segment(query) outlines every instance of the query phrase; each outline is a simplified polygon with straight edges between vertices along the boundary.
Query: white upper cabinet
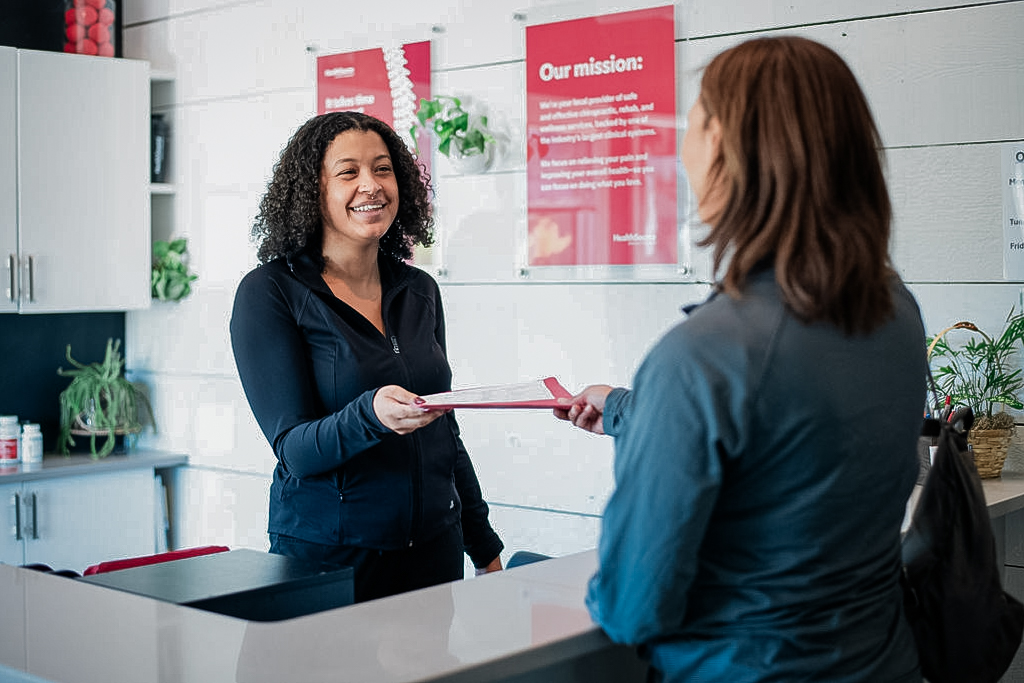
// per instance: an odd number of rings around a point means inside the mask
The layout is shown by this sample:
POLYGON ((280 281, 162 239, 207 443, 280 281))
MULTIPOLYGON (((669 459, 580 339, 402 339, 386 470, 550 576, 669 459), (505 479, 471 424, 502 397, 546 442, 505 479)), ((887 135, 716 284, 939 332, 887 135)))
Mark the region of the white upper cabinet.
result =
MULTIPOLYGON (((0 272, 3 276, 0 290, 4 295, 0 303, 0 311, 17 310, 17 205, 16 112, 15 97, 7 95, 0 97, 0 255, 4 261, 0 265, 0 272)), ((0 47, 0 93, 16 94, 16 49, 0 47)))
POLYGON ((34 313, 131 310, 150 306, 149 65, 144 61, 0 48, 0 91, 16 93, 15 98, 0 98, 0 252, 3 256, 4 296, 0 311, 34 313))

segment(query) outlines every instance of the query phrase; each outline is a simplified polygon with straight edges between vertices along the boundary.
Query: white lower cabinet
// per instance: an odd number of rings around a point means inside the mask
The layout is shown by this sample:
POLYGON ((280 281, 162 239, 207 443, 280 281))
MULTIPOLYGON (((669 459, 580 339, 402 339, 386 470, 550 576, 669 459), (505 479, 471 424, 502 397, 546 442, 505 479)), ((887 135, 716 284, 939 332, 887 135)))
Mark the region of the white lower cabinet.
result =
POLYGON ((43 563, 56 570, 68 569, 81 573, 89 566, 103 561, 152 554, 155 547, 155 508, 154 470, 141 468, 109 473, 95 473, 0 485, 0 500, 3 504, 3 533, 0 539, 0 562, 13 565, 43 563))

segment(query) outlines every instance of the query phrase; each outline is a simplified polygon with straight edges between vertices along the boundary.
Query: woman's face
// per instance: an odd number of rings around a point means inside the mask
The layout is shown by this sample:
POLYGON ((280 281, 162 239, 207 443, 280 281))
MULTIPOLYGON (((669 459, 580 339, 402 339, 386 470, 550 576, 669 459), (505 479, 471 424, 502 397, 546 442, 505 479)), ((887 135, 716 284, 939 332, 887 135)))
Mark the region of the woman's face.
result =
POLYGON ((377 132, 350 130, 337 135, 326 150, 320 173, 321 208, 325 241, 336 240, 357 246, 377 243, 394 221, 399 205, 398 185, 390 155, 384 142, 377 132))
POLYGON ((681 148, 681 159, 686 171, 690 186, 697 200, 698 212, 701 220, 710 225, 722 207, 721 187, 709 187, 709 173, 711 166, 720 154, 721 138, 721 123, 716 117, 709 118, 699 97, 688 112, 687 125, 681 148))

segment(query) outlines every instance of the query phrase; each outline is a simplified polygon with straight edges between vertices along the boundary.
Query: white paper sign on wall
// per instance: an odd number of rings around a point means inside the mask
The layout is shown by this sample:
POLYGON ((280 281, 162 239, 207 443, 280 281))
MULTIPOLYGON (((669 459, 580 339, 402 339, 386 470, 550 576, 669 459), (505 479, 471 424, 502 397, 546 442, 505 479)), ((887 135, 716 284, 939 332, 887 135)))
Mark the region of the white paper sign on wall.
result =
POLYGON ((1004 277, 1009 280, 1024 280, 1024 143, 1020 142, 1002 144, 1002 171, 1001 180, 1003 187, 1003 228, 1005 249, 1004 254, 1004 277))

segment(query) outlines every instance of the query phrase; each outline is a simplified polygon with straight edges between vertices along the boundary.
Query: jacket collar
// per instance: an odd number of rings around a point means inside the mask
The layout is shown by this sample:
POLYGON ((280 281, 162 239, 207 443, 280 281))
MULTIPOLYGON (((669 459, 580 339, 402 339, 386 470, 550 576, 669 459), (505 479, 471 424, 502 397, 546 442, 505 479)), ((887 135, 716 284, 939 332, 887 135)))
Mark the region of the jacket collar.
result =
MULTIPOLYGON (((285 258, 286 264, 295 277, 313 291, 331 296, 333 295, 322 276, 324 265, 322 255, 317 251, 307 248, 285 258)), ((377 262, 381 279, 382 293, 386 293, 405 284, 411 271, 410 266, 379 250, 377 262)))
MULTIPOLYGON (((753 266, 749 272, 747 278, 746 287, 750 287, 754 284, 762 281, 773 280, 775 271, 773 262, 771 257, 766 257, 753 266)), ((723 293, 723 289, 720 283, 717 282, 713 284, 711 291, 704 300, 696 303, 688 304, 681 306, 681 311, 687 316, 691 315, 696 310, 710 302, 723 293)))

